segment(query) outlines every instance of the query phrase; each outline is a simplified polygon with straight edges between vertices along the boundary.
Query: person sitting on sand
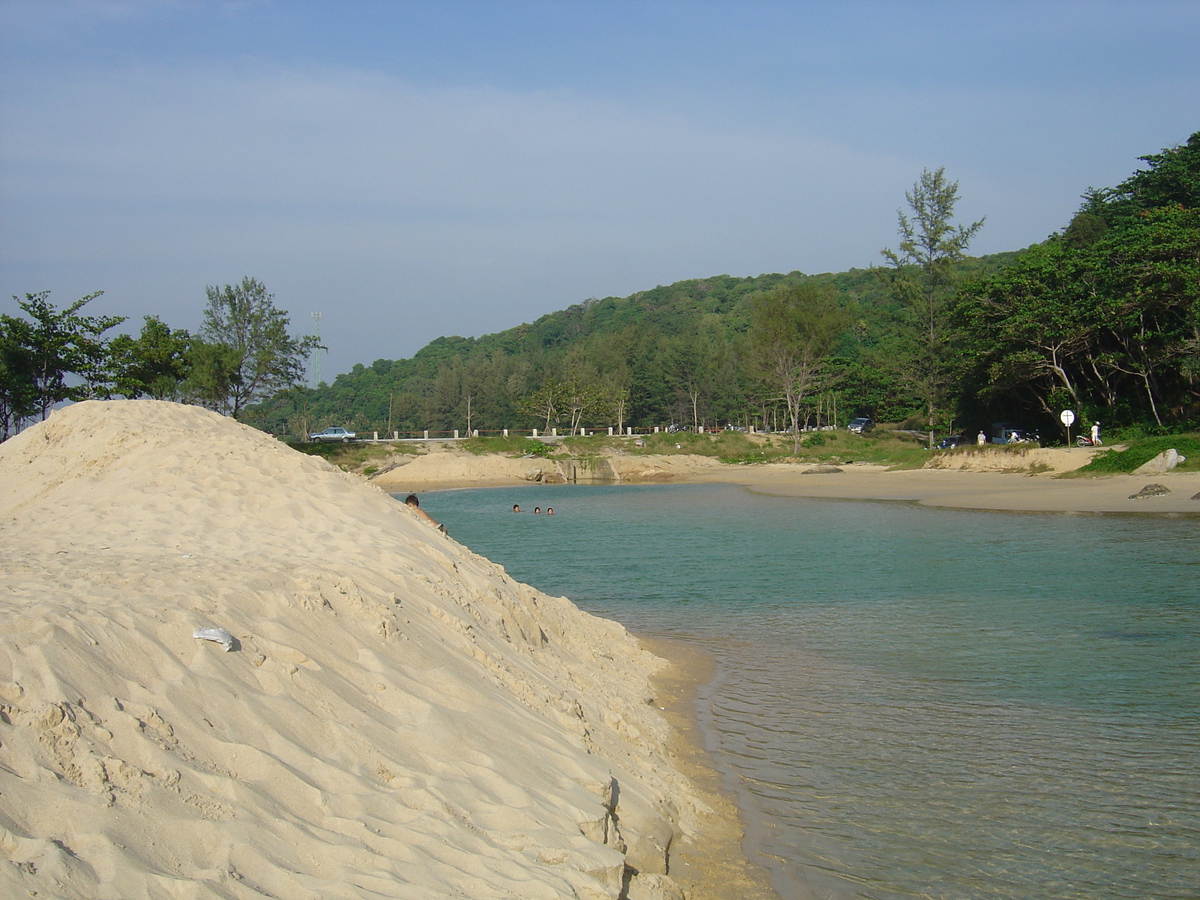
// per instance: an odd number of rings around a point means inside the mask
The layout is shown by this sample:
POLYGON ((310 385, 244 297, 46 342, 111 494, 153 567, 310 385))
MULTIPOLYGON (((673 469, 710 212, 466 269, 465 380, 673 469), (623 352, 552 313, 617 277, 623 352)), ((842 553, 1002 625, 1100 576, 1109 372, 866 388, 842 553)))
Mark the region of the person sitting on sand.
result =
POLYGON ((418 497, 414 494, 410 493, 405 499, 405 504, 415 512, 420 517, 443 533, 447 533, 445 526, 440 524, 425 512, 424 510, 420 509, 418 497))

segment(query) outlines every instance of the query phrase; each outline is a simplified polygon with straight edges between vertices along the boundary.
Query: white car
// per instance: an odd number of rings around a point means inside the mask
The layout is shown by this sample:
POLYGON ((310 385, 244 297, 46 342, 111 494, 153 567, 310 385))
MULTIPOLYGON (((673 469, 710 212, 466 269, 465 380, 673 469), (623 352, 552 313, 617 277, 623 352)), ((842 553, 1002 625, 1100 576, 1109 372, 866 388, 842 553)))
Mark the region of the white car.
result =
POLYGON ((356 438, 356 433, 349 431, 342 427, 330 427, 318 432, 307 435, 310 441, 319 442, 350 442, 356 438))

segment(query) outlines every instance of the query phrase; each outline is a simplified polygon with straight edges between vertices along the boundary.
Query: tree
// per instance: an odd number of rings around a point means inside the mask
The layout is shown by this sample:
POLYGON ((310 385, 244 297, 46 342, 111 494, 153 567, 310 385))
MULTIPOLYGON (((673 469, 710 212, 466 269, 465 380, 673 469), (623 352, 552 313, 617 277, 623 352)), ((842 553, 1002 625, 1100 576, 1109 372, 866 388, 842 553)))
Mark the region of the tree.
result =
POLYGON ((1047 416, 1057 416, 1054 406, 1084 411, 1083 387, 1088 359, 1095 355, 1098 328, 1094 281, 1085 267, 1077 265, 1078 251, 1071 251, 1066 242, 1055 240, 1031 249, 1017 265, 995 277, 966 286, 957 302, 957 320, 972 337, 977 364, 986 365, 985 394, 1025 395, 1027 403, 1047 416))
POLYGON ((1151 168, 1136 173, 1116 189, 1088 189, 1084 203, 1064 233, 1026 251, 1012 266, 967 285, 957 300, 957 323, 972 343, 975 388, 981 398, 1014 398, 1053 421, 1066 405, 1089 418, 1102 416, 1111 423, 1137 423, 1157 429, 1176 426, 1195 417, 1200 403, 1196 351, 1200 344, 1200 133, 1183 147, 1142 158, 1151 168))
POLYGON ((802 406, 807 398, 827 387, 830 373, 828 364, 835 342, 850 326, 850 318, 834 290, 811 283, 776 288, 762 295, 752 304, 749 337, 751 364, 761 380, 784 400, 793 433, 793 454, 798 453, 802 406))
POLYGON ((145 316, 142 330, 137 339, 121 333, 109 343, 109 352, 112 363, 114 387, 117 393, 132 399, 145 396, 161 400, 178 400, 191 366, 192 336, 185 330, 172 330, 156 316, 145 316))
POLYGON ((38 407, 35 387, 33 379, 30 328, 26 321, 8 316, 0 316, 0 441, 5 440, 19 429, 22 423, 34 415, 38 407))
POLYGON ((48 299, 50 291, 35 294, 29 294, 17 304, 30 318, 29 323, 4 316, 6 334, 18 344, 9 359, 16 361, 32 391, 32 409, 44 420, 56 404, 68 400, 78 400, 107 395, 109 378, 107 345, 101 337, 103 333, 124 321, 124 316, 81 316, 78 311, 104 292, 98 291, 83 297, 59 312, 48 299))
POLYGON ((576 435, 584 422, 584 416, 589 413, 595 413, 605 406, 606 395, 596 380, 587 373, 575 371, 568 373, 560 385, 559 407, 568 417, 571 437, 576 435))
POLYGON ((881 252, 890 267, 875 270, 890 287, 894 297, 902 303, 901 330, 904 347, 898 373, 909 382, 923 401, 929 424, 929 445, 932 450, 939 418, 947 410, 949 388, 953 382, 951 361, 950 304, 953 297, 954 264, 963 258, 971 240, 984 223, 983 219, 966 226, 953 225, 953 211, 958 199, 958 183, 946 180, 943 166, 932 172, 925 170, 906 197, 912 219, 902 210, 898 211, 900 243, 898 250, 885 249, 881 252))
POLYGON ((558 410, 564 390, 563 386, 555 379, 549 378, 539 388, 519 403, 519 410, 526 415, 539 419, 544 422, 544 432, 549 432, 552 422, 558 417, 558 410))
POLYGON ((208 301, 199 335, 200 340, 193 349, 190 391, 205 405, 236 418, 248 404, 266 399, 302 381, 308 356, 315 350, 323 349, 314 335, 295 339, 288 332, 289 320, 287 312, 276 307, 273 295, 256 279, 245 277, 239 286, 206 287, 208 301))

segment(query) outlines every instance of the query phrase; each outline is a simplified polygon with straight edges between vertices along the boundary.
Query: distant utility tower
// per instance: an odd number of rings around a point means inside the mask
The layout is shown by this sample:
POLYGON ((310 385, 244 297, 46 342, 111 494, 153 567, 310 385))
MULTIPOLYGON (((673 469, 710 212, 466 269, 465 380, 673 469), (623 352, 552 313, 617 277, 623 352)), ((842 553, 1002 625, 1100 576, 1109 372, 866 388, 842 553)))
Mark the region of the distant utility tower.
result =
MULTIPOLYGON (((318 388, 321 382, 321 353, 320 349, 315 349, 311 356, 310 376, 312 389, 318 388)), ((312 334, 319 344, 320 339, 319 324, 322 314, 321 312, 312 312, 311 317, 313 321, 312 334)))

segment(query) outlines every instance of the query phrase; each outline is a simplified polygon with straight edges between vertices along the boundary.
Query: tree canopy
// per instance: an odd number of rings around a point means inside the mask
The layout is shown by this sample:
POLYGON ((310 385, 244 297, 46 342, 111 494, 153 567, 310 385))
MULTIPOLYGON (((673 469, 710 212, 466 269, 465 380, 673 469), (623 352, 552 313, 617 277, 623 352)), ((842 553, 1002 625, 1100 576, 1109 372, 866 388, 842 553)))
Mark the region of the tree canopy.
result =
POLYGON ((80 315, 80 310, 104 292, 93 292, 59 311, 49 299, 50 291, 41 291, 16 302, 27 318, 0 316, 0 421, 4 438, 24 421, 37 416, 44 420, 55 405, 64 401, 107 396, 111 389, 111 373, 104 333, 124 321, 124 317, 80 315))
POLYGON ((193 389, 200 402, 236 417, 248 404, 266 399, 302 380, 308 355, 320 345, 314 337, 293 338, 288 331, 289 321, 287 312, 275 306, 274 297, 257 279, 246 277, 239 285, 209 286, 206 291, 208 301, 193 358, 191 376, 193 389))
POLYGON ((193 336, 147 316, 138 336, 103 337, 121 318, 81 315, 94 293, 59 312, 42 292, 20 302, 25 317, 0 317, 0 423, 4 436, 57 403, 89 396, 147 396, 201 403, 278 434, 302 434, 335 423, 363 432, 482 431, 516 428, 756 426, 776 430, 840 423, 860 414, 928 429, 976 430, 996 420, 1017 420, 1051 435, 1063 407, 1113 426, 1161 432, 1196 427, 1200 419, 1200 136, 1197 132, 1183 144, 1140 158, 1145 165, 1115 187, 1086 189, 1079 209, 1061 231, 1027 249, 975 258, 965 254, 982 222, 955 224, 958 185, 940 169, 923 171, 898 214, 899 244, 882 252, 887 265, 825 274, 720 275, 657 287, 624 297, 592 298, 493 335, 438 337, 408 359, 377 360, 312 389, 299 385, 316 339, 292 337, 287 313, 257 279, 207 289, 202 328, 193 336))
POLYGON ((974 352, 963 376, 963 403, 1016 403, 1040 411, 1046 420, 1057 420, 1058 412, 1069 407, 1086 420, 1104 419, 1115 425, 1141 424, 1154 431, 1196 423, 1200 394, 1200 139, 1198 132, 1184 145, 1142 158, 1149 166, 1110 191, 1089 190, 1079 211, 1063 233, 1055 235, 1003 271, 970 284, 957 296, 955 322, 974 352))

